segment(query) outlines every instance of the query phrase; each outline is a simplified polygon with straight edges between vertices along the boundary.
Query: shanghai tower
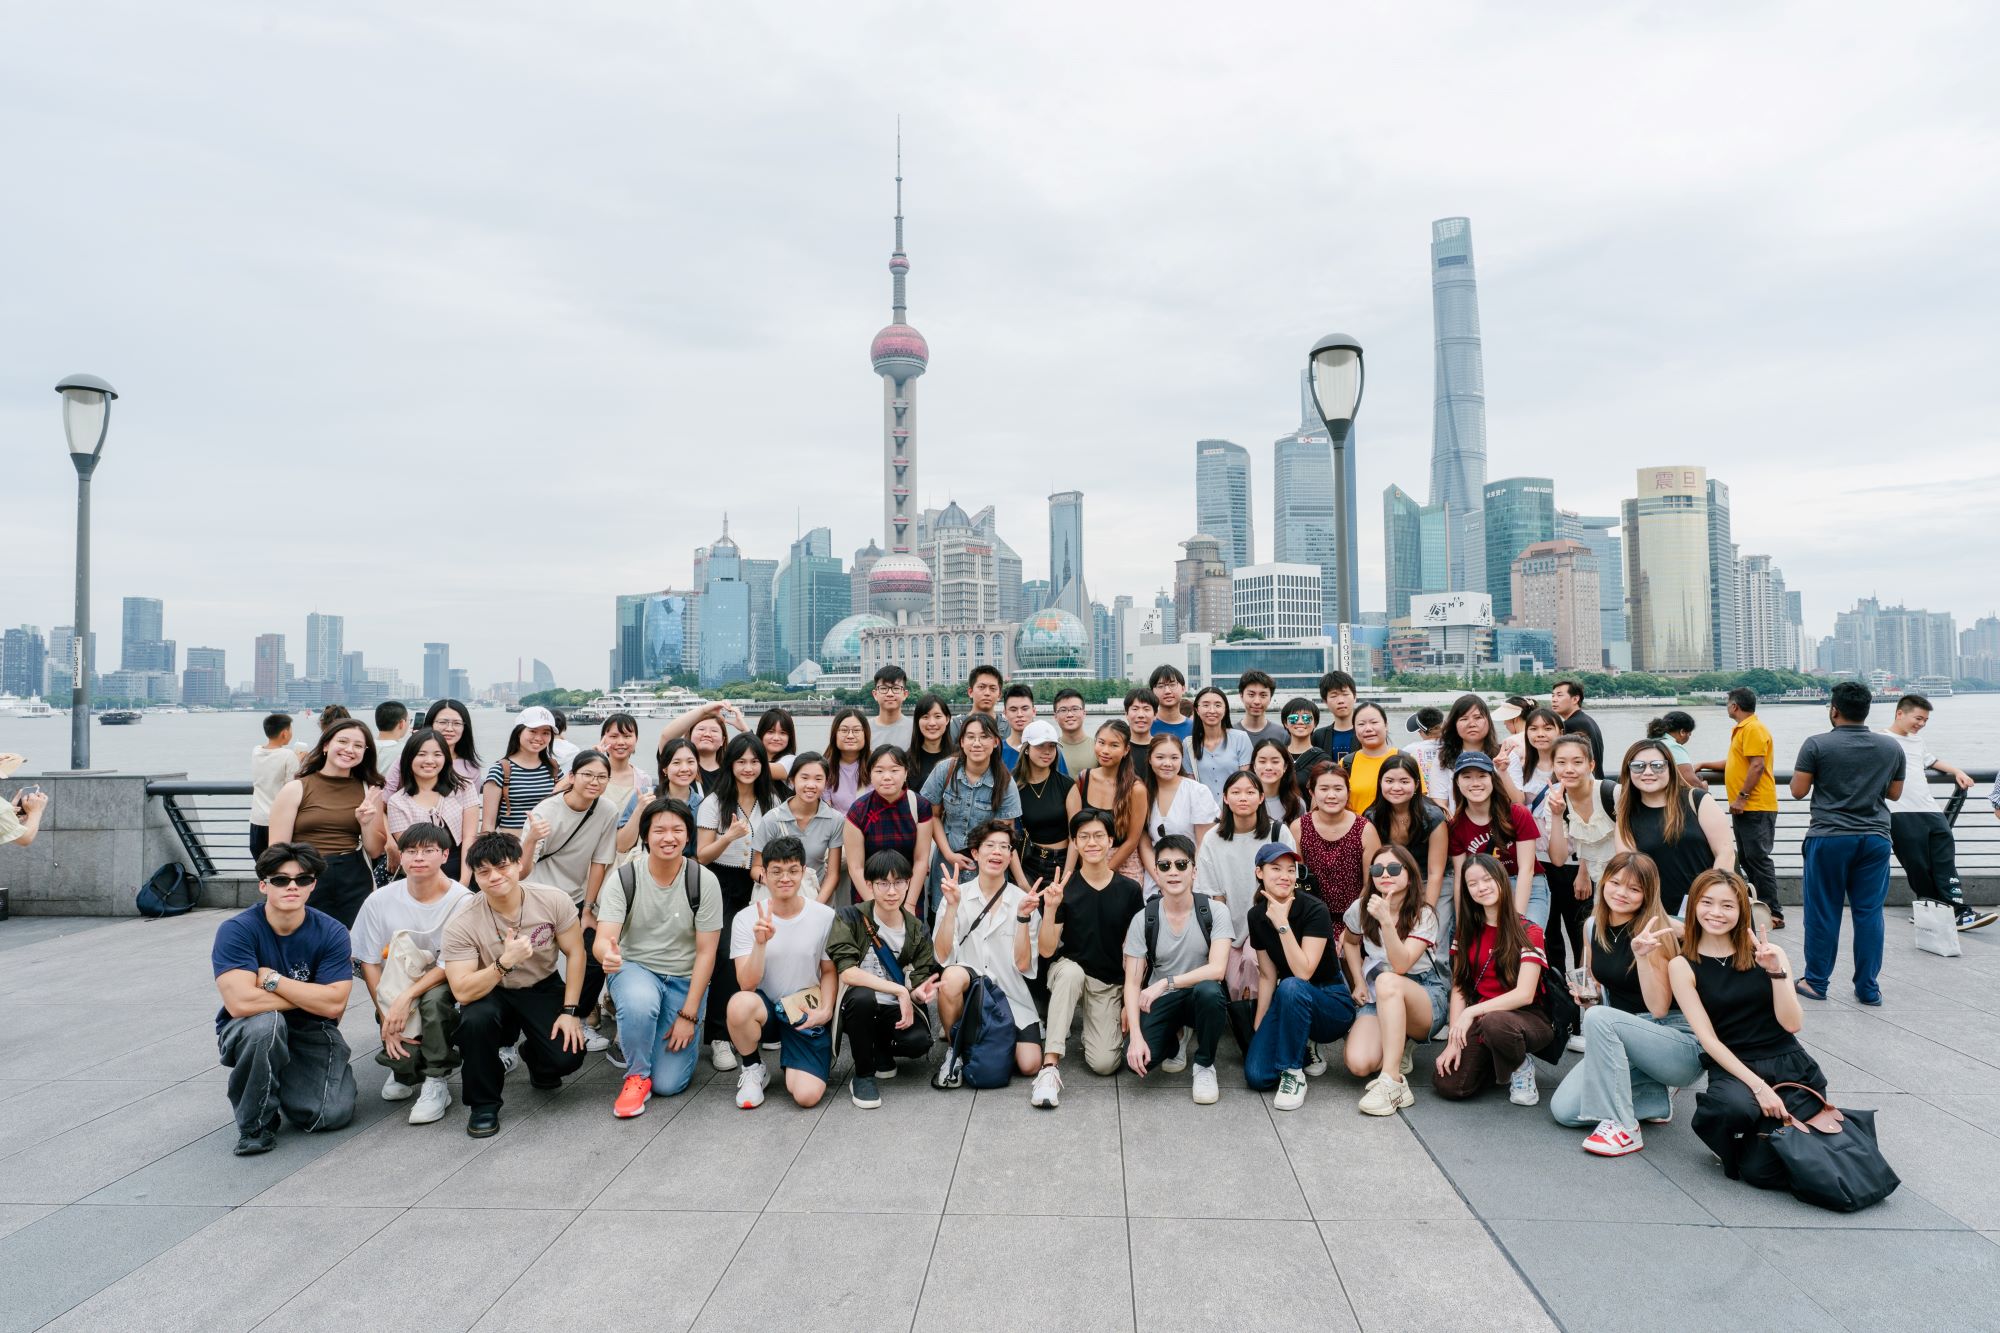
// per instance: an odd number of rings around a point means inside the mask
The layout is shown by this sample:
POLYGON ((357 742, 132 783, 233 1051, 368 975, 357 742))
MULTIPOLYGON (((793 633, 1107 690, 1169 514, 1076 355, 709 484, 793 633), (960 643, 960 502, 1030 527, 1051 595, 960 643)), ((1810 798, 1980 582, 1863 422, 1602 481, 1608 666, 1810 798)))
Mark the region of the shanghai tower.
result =
POLYGON ((1468 540, 1467 523, 1476 524, 1487 476, 1484 386, 1474 258, 1468 218, 1458 217, 1434 221, 1431 249, 1434 322, 1436 343, 1434 421, 1430 505, 1443 506, 1450 533, 1450 590, 1483 590, 1486 586, 1483 540, 1468 540))

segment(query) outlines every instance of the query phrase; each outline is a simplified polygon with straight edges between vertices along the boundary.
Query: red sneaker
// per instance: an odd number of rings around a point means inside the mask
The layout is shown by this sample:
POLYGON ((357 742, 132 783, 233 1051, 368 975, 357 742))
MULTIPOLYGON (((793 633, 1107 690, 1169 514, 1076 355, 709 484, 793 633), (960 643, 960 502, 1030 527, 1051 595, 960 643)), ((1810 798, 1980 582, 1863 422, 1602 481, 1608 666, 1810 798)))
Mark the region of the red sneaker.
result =
POLYGON ((1591 1135, 1587 1137, 1582 1146, 1586 1152, 1603 1157, 1618 1157, 1640 1151, 1644 1144, 1637 1130, 1629 1131, 1614 1121, 1606 1120, 1600 1122, 1591 1135))
POLYGON ((628 1075, 624 1080, 619 1094, 614 1104, 614 1116, 618 1118, 633 1118, 643 1114, 647 1109, 652 1090, 652 1081, 649 1077, 628 1075))

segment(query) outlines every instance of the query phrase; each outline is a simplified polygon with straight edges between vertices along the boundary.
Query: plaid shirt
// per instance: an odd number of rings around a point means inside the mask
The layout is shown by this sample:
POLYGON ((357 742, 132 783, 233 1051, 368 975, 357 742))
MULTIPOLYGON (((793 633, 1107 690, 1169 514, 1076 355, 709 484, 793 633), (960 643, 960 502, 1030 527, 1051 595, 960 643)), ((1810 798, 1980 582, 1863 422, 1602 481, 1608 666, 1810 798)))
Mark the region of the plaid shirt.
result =
MULTIPOLYGON (((880 850, 895 850, 913 861, 919 824, 931 820, 933 811, 930 802, 910 791, 892 805, 884 803, 877 792, 870 788, 850 806, 846 813, 847 821, 862 831, 864 841, 863 860, 880 850)), ((855 867, 853 874, 859 875, 861 867, 855 867)))

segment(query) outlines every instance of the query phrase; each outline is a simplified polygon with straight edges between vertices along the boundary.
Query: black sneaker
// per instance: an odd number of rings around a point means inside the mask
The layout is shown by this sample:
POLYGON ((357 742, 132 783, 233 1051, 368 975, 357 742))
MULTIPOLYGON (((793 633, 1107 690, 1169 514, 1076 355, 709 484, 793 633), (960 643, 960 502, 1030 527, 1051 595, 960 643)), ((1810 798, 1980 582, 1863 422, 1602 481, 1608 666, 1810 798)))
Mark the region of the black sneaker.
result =
POLYGON ((498 1108, 474 1108, 469 1115, 466 1131, 469 1136, 478 1138, 489 1137, 498 1133, 500 1119, 498 1108))
POLYGON ((248 1156, 262 1154, 273 1150, 275 1146, 275 1130, 267 1128, 259 1132, 241 1135, 234 1147, 233 1152, 235 1156, 248 1156))
POLYGON ((1967 931, 1993 925, 2000 917, 2000 912, 1989 910, 1978 910, 1962 906, 1957 917, 1956 924, 1958 931, 1967 931))

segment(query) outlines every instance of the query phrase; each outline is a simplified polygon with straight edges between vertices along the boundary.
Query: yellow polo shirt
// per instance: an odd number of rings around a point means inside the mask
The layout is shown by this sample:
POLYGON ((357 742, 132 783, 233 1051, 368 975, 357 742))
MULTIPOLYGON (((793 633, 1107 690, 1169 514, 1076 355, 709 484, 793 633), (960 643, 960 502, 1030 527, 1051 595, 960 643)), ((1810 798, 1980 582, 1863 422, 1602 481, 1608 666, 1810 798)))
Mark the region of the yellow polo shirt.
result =
POLYGON ((1751 812, 1775 812, 1778 807, 1772 774, 1774 770, 1774 740, 1769 730, 1754 713, 1735 723, 1725 765, 1724 787, 1731 799, 1741 790, 1752 757, 1762 756, 1765 768, 1757 783, 1749 792, 1743 808, 1751 812))

